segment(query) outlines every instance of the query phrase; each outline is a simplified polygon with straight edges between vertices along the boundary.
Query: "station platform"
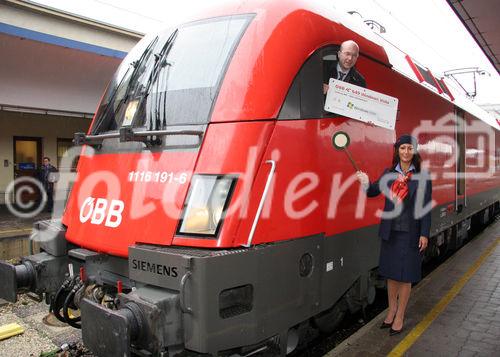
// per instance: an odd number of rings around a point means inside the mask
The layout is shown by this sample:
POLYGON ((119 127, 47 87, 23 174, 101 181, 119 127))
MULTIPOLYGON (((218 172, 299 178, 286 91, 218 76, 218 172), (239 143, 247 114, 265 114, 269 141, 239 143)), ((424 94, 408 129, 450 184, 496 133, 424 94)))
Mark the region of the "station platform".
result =
POLYGON ((404 328, 401 334, 390 336, 388 330, 379 328, 386 315, 386 310, 324 356, 338 356, 496 356, 500 356, 500 216, 495 221, 436 269, 413 288, 406 314, 404 328))
POLYGON ((41 212, 37 215, 33 217, 18 217, 10 212, 5 205, 0 205, 0 260, 7 260, 20 258, 18 257, 29 255, 39 247, 28 239, 32 231, 34 222, 50 219, 57 217, 57 215, 52 215, 51 213, 41 212))
POLYGON ((0 205, 0 238, 7 238, 19 236, 30 235, 34 222, 41 220, 51 219, 52 213, 42 212, 37 215, 33 217, 18 217, 9 211, 5 205, 0 205))

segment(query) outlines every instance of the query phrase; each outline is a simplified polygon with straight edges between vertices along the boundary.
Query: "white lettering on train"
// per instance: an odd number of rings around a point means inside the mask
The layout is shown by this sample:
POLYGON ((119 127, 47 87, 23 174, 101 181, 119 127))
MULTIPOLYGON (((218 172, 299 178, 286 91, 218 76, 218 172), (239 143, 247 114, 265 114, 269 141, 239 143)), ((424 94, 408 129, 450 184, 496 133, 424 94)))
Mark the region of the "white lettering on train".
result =
POLYGON ((104 225, 108 227, 115 228, 119 226, 122 220, 122 213, 124 209, 124 202, 120 200, 111 200, 109 203, 107 199, 101 198, 87 197, 84 201, 80 209, 80 222, 85 223, 90 220, 90 224, 101 225, 104 221, 104 225))

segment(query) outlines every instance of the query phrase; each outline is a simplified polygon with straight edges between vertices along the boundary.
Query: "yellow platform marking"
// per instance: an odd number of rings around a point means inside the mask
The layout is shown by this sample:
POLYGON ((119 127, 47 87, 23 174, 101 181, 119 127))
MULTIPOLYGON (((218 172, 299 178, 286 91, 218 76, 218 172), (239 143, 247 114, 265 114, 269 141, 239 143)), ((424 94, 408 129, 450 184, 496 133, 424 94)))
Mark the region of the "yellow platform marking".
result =
POLYGON ((425 331, 430 325, 456 296, 484 262, 492 253, 496 247, 500 242, 500 238, 497 238, 475 262, 468 270, 453 286, 448 292, 422 320, 419 324, 413 328, 407 336, 397 345, 393 349, 388 355, 391 357, 402 356, 416 341, 425 331))
POLYGON ((1 326, 0 327, 0 340, 3 340, 16 335, 20 334, 24 332, 24 328, 18 324, 16 323, 13 323, 1 326))

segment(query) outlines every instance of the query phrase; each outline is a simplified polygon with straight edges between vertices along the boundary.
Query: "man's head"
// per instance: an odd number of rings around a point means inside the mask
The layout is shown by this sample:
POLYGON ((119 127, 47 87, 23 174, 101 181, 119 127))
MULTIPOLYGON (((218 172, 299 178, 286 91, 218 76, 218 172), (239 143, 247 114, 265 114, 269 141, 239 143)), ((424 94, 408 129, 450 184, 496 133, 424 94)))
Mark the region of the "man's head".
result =
POLYGON ((48 165, 50 162, 50 158, 48 157, 44 157, 43 159, 43 163, 44 165, 48 165))
POLYGON ((350 70, 356 63, 357 59, 359 55, 359 47, 356 42, 352 41, 353 40, 349 40, 342 43, 339 51, 338 52, 338 62, 342 70, 346 72, 350 70))

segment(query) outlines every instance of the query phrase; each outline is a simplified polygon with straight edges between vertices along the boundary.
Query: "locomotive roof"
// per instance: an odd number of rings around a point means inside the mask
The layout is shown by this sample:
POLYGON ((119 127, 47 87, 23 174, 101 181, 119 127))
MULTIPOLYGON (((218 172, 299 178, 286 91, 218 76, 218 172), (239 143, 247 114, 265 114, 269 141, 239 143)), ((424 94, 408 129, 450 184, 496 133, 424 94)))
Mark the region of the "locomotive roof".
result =
MULTIPOLYGON (((393 69, 414 81, 439 95, 435 89, 419 81, 405 57, 409 54, 403 52, 399 48, 371 30, 364 23, 360 23, 358 19, 353 20, 352 16, 348 16, 344 14, 339 14, 340 21, 343 25, 360 34, 383 48, 388 57, 389 62, 393 69)), ((442 78, 449 88, 454 97, 453 104, 463 109, 496 129, 500 129, 500 125, 494 117, 489 113, 464 96, 462 92, 457 91, 449 85, 447 78, 442 78)), ((451 101, 446 95, 440 95, 445 99, 451 101)))
MULTIPOLYGON (((373 38, 374 41, 383 46, 389 58, 392 68, 415 82, 447 100, 478 118, 478 119, 499 130, 500 126, 496 119, 489 113, 464 96, 462 92, 455 90, 455 88, 451 86, 447 78, 441 78, 441 80, 445 82, 454 97, 453 100, 442 94, 438 94, 436 89, 424 82, 421 83, 406 59, 407 54, 380 36, 374 35, 378 38, 373 38)), ((434 77, 436 75, 432 73, 434 77)))
POLYGON ((307 57, 320 47, 337 44, 349 39, 354 39, 360 46, 364 54, 390 67, 389 61, 383 47, 341 24, 340 18, 332 5, 321 1, 289 0, 284 1, 268 0, 251 0, 239 2, 228 2, 191 17, 191 21, 215 17, 246 14, 253 14, 254 18, 249 25, 238 46, 229 65, 212 114, 212 121, 244 120, 276 118, 292 82, 307 57))

